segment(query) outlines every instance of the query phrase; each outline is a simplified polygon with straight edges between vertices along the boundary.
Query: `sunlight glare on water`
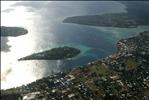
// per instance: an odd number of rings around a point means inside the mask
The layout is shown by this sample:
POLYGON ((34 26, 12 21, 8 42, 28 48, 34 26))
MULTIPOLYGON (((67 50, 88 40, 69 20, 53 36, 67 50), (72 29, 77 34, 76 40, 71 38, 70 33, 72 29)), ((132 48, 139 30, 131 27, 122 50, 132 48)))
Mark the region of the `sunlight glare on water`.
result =
MULTIPOLYGON (((10 51, 12 52, 2 52, 1 50, 1 88, 4 89, 12 87, 17 86, 31 82, 36 79, 37 79, 37 77, 34 70, 37 70, 35 63, 31 62, 32 63, 22 62, 18 62, 18 58, 25 56, 34 52, 35 46, 35 42, 34 35, 36 32, 34 28, 34 24, 33 21, 35 20, 31 20, 29 19, 33 18, 32 13, 26 12, 26 9, 23 7, 12 7, 10 6, 16 3, 16 1, 2 1, 1 4, 1 25, 4 26, 16 26, 25 28, 28 30, 28 34, 26 35, 15 37, 8 37, 8 41, 9 40, 7 44, 11 46, 10 51), (10 9, 13 11, 7 12, 7 9, 10 10, 10 9), (32 67, 29 66, 34 66, 32 67)), ((37 76, 40 76, 41 78, 40 74, 37 76)))
POLYGON ((52 1, 1 1, 1 26, 13 26, 22 27, 28 30, 28 34, 23 35, 15 37, 1 37, 2 50, 1 51, 1 88, 4 89, 20 86, 34 81, 37 79, 48 76, 54 73, 73 68, 83 65, 87 64, 87 63, 107 56, 115 51, 116 44, 120 39, 129 37, 137 35, 140 32, 147 30, 149 30, 148 26, 142 26, 135 28, 127 28, 121 29, 123 28, 107 27, 100 27, 67 23, 63 23, 63 20, 68 17, 74 16, 87 15, 94 15, 108 13, 113 13, 126 12, 126 6, 116 1, 90 1, 86 2, 80 1, 58 1, 60 2, 52 1), (57 61, 49 60, 36 60, 18 61, 18 59, 24 57, 33 53, 51 49, 60 46, 70 46, 75 47, 81 50, 81 54, 74 59, 68 60, 55 60, 57 61))

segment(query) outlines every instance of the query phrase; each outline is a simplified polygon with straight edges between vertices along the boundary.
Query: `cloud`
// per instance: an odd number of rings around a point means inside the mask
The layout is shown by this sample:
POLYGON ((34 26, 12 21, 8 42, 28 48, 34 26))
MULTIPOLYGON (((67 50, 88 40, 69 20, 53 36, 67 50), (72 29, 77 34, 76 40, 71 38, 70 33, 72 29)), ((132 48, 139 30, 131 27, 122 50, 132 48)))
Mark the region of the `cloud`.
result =
POLYGON ((1 80, 3 81, 7 81, 7 76, 12 72, 12 68, 9 68, 3 73, 2 74, 1 80))
POLYGON ((13 8, 9 8, 11 9, 6 9, 1 12, 4 12, 8 13, 14 10, 13 8))
MULTIPOLYGON (((128 11, 128 13, 132 14, 136 14, 137 16, 146 18, 149 17, 149 2, 147 1, 112 1, 77 1, 78 2, 74 1, 24 1, 26 2, 20 1, 22 2, 17 2, 14 4, 10 6, 14 7, 18 7, 21 6, 29 8, 26 10, 29 12, 33 12, 46 17, 47 16, 48 18, 55 15, 55 16, 66 17, 74 16, 79 15, 92 14, 96 14, 109 13, 113 12, 114 13, 128 11)), ((9 12, 9 9, 8 10, 9 12)))
POLYGON ((21 6, 32 8, 38 9, 38 10, 45 7, 47 5, 48 5, 49 2, 39 1, 41 2, 35 1, 28 1, 24 2, 18 2, 10 6, 14 7, 21 6))
POLYGON ((87 14, 95 14, 95 13, 97 14, 101 12, 106 12, 107 10, 107 13, 112 6, 113 11, 115 11, 115 12, 123 10, 123 5, 121 3, 114 1, 105 2, 103 1, 84 1, 86 2, 80 1, 60 1, 56 2, 52 1, 39 1, 41 2, 35 1, 31 1, 27 2, 18 2, 10 6, 14 7, 19 6, 29 7, 27 8, 31 10, 27 10, 30 12, 31 11, 37 11, 42 9, 46 9, 46 12, 42 11, 42 13, 50 14, 51 13, 59 15, 57 16, 65 15, 63 14, 68 15, 71 13, 74 13, 74 15, 79 13, 80 15, 87 14), (113 4, 113 6, 110 5, 113 4), (118 8, 120 9, 117 9, 118 8))

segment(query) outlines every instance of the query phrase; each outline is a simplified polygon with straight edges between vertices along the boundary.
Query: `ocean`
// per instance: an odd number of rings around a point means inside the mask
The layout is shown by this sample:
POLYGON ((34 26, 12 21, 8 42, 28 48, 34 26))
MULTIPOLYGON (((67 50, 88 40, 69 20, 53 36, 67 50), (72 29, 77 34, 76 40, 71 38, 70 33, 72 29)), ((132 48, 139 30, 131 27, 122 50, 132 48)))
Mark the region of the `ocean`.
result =
POLYGON ((122 28, 106 27, 102 27, 72 24, 68 23, 61 22, 66 18, 71 16, 90 15, 109 13, 127 12, 125 6, 119 2, 113 1, 65 1, 10 1, 2 1, 1 20, 1 26, 13 26, 24 27, 29 31, 28 34, 16 37, 1 37, 1 88, 5 89, 18 86, 32 82, 40 78, 45 77, 54 73, 74 68, 105 57, 115 52, 116 50, 116 44, 120 39, 129 37, 137 35, 140 32, 149 30, 149 26, 140 26, 136 28, 122 28), (65 60, 52 60, 54 61, 46 60, 17 61, 20 58, 26 56, 33 53, 38 52, 60 46, 69 46, 81 49, 81 53, 77 56, 71 59, 65 60))

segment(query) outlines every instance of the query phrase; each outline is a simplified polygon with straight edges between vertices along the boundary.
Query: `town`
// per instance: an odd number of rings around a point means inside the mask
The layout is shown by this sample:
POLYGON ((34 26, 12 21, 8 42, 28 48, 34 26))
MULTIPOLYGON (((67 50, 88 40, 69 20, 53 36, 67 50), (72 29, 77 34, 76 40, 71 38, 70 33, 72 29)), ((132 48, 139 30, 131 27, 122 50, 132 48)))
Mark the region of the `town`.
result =
POLYGON ((20 100, 33 100, 31 99, 40 100, 95 100, 133 100, 131 99, 138 100, 148 100, 149 98, 149 66, 148 68, 149 62, 149 32, 147 31, 143 31, 145 32, 141 32, 138 36, 129 38, 127 39, 120 40, 117 44, 118 48, 114 55, 113 54, 101 60, 91 62, 83 66, 76 68, 69 72, 61 72, 35 81, 27 85, 24 85, 20 87, 13 88, 6 90, 1 90, 1 94, 2 100, 10 100, 7 98, 16 98, 20 100))

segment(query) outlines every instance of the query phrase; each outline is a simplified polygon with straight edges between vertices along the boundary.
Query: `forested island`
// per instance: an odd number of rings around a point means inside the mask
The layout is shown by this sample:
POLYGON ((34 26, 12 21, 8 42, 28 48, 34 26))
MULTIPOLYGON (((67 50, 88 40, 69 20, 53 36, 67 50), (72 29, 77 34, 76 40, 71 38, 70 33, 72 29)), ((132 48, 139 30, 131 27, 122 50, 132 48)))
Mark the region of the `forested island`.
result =
POLYGON ((134 28, 139 26, 140 25, 149 25, 149 21, 148 17, 146 20, 144 17, 135 15, 136 14, 122 13, 108 13, 110 14, 96 15, 91 15, 79 16, 69 17, 63 20, 64 23, 72 23, 84 25, 100 26, 108 27, 112 27, 127 28, 134 28))
POLYGON ((118 48, 116 52, 113 54, 101 60, 94 61, 82 66, 67 72, 62 72, 43 78, 29 84, 18 87, 5 90, 1 90, 1 96, 2 100, 11 100, 9 99, 18 100, 26 100, 30 99, 39 100, 52 100, 50 99, 57 100, 112 100, 148 100, 149 98, 149 72, 148 68, 149 62, 149 32, 147 31, 143 31, 145 32, 142 32, 137 36, 126 39, 124 39, 120 40, 117 44, 118 48))
POLYGON ((61 47, 55 48, 41 52, 32 54, 28 56, 18 59, 19 61, 26 60, 60 60, 70 58, 77 56, 80 52, 80 50, 79 49, 65 46, 63 47, 61 47))
POLYGON ((0 32, 1 30, 1 36, 5 37, 10 36, 14 37, 27 34, 28 32, 28 30, 24 28, 18 27, 11 27, 1 26, 0 32))

